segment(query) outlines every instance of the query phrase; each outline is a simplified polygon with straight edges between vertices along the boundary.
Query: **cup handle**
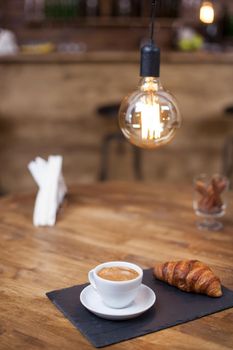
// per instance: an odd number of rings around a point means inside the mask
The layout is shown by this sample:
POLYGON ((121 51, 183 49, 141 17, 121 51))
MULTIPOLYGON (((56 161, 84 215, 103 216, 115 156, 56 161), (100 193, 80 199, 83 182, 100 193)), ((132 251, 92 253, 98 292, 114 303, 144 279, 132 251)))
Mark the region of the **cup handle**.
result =
POLYGON ((90 270, 92 271, 89 271, 88 276, 89 281, 93 288, 97 291, 96 285, 94 279, 94 270, 90 270))

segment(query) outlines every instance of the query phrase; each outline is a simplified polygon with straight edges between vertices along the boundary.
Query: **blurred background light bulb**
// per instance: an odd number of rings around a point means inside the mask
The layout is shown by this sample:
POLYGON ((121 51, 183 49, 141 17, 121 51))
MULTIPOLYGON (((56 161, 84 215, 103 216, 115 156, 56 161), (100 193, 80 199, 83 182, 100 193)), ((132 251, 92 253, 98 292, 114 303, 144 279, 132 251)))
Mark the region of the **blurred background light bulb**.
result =
POLYGON ((207 24, 212 24, 214 21, 215 14, 214 11, 213 3, 210 1, 203 1, 200 8, 200 21, 207 24))
POLYGON ((174 97, 169 92, 164 90, 160 82, 160 79, 155 77, 143 77, 140 82, 138 90, 127 96, 122 101, 119 112, 119 125, 125 137, 133 144, 140 147, 152 149, 169 143, 173 138, 177 129, 181 124, 181 116, 174 97))

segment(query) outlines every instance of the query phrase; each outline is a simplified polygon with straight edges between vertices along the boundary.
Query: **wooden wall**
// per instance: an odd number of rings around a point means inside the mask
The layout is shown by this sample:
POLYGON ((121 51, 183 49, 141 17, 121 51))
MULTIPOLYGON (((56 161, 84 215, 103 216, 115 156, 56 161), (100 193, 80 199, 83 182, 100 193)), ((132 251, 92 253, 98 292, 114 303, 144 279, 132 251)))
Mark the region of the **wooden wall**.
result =
MULTIPOLYGON (((36 189, 27 169, 27 163, 38 155, 46 157, 50 154, 62 154, 64 158, 64 171, 68 184, 79 182, 94 182, 98 177, 100 158, 100 148, 102 137, 112 128, 97 115, 96 110, 101 104, 118 103, 124 95, 135 89, 138 82, 138 63, 106 63, 44 64, 0 64, 0 167, 0 182, 5 191, 14 191, 36 189)), ((162 64, 162 79, 164 86, 174 93, 178 99, 183 117, 183 125, 173 143, 156 151, 143 151, 143 169, 145 180, 150 181, 160 180, 191 183, 193 175, 202 172, 218 172, 221 167, 221 153, 224 141, 229 134, 233 133, 233 124, 229 117, 225 116, 223 111, 226 106, 232 104, 233 83, 231 65, 197 63, 199 64, 162 64)), ((133 179, 131 149, 126 143, 123 154, 118 154, 116 144, 111 146, 110 178, 120 180, 133 179)))

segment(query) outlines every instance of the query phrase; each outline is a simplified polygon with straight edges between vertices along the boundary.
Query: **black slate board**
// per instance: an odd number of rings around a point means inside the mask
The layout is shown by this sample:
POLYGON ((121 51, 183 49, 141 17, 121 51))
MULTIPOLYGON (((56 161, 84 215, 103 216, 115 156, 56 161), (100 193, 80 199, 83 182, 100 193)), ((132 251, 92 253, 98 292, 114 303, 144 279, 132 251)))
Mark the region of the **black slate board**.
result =
POLYGON ((102 347, 140 336, 167 328, 199 318, 228 308, 233 307, 233 291, 222 286, 223 296, 219 298, 213 298, 203 295, 183 292, 176 288, 168 285, 166 283, 156 280, 153 276, 152 269, 144 270, 143 283, 155 291, 157 298, 155 305, 149 310, 140 316, 134 319, 121 321, 114 321, 102 319, 96 316, 84 308, 80 301, 80 293, 88 284, 79 285, 64 289, 46 293, 47 296, 73 325, 82 332, 95 347, 102 347))

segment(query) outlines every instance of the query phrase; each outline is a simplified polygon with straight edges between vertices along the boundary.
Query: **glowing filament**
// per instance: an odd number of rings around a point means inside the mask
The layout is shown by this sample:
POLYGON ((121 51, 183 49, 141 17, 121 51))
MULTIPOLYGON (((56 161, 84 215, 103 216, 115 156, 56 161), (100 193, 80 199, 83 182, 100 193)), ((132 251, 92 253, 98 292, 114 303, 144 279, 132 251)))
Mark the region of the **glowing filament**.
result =
POLYGON ((151 140, 160 138, 161 134, 163 130, 160 119, 160 107, 158 103, 149 104, 141 102, 137 104, 137 111, 140 112, 141 116, 141 135, 142 139, 147 139, 151 140))
POLYGON ((204 23, 209 24, 213 23, 214 19, 214 11, 213 4, 210 2, 203 2, 200 9, 200 21, 202 21, 204 23))

